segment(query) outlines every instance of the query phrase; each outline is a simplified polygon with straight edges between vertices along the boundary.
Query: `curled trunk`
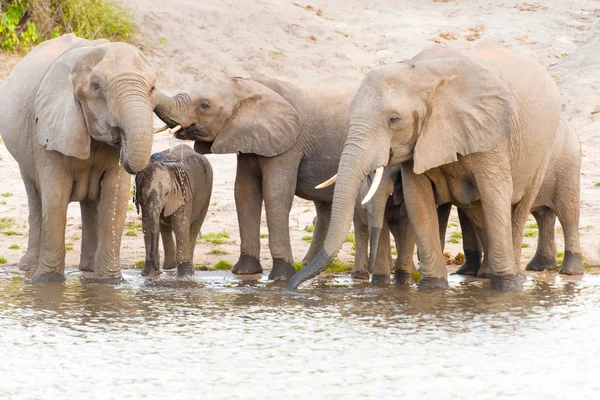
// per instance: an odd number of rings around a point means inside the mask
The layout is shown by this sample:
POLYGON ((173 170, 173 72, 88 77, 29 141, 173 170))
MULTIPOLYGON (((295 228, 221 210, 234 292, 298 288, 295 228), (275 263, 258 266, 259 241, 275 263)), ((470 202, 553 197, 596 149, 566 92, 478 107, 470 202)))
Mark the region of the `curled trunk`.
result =
POLYGON ((182 94, 171 97, 155 89, 154 98, 155 106, 154 111, 159 118, 169 126, 169 128, 172 128, 179 124, 184 124, 186 119, 187 119, 184 95, 182 94))

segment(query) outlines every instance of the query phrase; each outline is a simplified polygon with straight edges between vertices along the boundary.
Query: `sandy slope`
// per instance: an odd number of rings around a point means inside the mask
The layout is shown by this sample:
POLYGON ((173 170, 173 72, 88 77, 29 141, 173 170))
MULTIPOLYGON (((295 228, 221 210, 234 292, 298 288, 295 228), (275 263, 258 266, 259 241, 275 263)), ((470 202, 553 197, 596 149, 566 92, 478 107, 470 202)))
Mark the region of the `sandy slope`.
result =
MULTIPOLYGON (((305 81, 332 75, 345 75, 359 80, 364 72, 377 65, 409 58, 433 42, 445 42, 464 49, 481 40, 495 40, 531 55, 550 68, 564 96, 564 112, 581 136, 583 145, 581 238, 589 262, 600 259, 600 188, 593 185, 600 180, 600 74, 597 69, 600 62, 600 0, 546 1, 541 4, 507 1, 467 1, 389 0, 371 1, 313 0, 296 4, 291 1, 216 0, 126 0, 126 4, 133 9, 139 29, 138 44, 158 73, 160 87, 172 94, 207 75, 268 76, 305 81)), ((222 245, 199 244, 196 249, 196 262, 212 264, 223 258, 233 263, 237 259, 239 239, 233 194, 235 156, 209 155, 215 174, 215 191, 203 233, 226 230, 231 237, 222 245), (210 254, 216 248, 223 250, 226 254, 210 254)), ((4 147, 0 144, 0 192, 13 192, 13 196, 0 199, 0 216, 16 219, 16 225, 10 228, 21 235, 0 235, 0 254, 11 263, 17 262, 24 250, 8 250, 11 243, 26 247, 26 197, 16 164, 4 147)), ((312 223, 314 212, 311 202, 297 199, 291 214, 290 227, 296 261, 301 259, 309 246, 301 237, 308 235, 303 229, 312 223)), ((78 205, 70 205, 67 240, 73 244, 73 251, 67 252, 69 266, 78 263, 80 227, 78 205)), ((124 236, 122 256, 124 267, 144 259, 142 236, 139 231, 137 237, 124 236)), ((0 54, 0 80, 15 62, 15 58, 0 54)), ((155 151, 174 145, 178 141, 165 137, 157 137, 154 146, 155 151)), ((271 263, 267 245, 268 239, 263 238, 262 263, 268 267, 271 263)), ((532 255, 536 238, 526 238, 529 248, 524 249, 524 262, 532 255)), ((347 243, 340 255, 345 259, 352 260, 347 243)), ((448 244, 452 253, 460 251, 460 245, 448 244)), ((137 216, 130 210, 128 220, 135 223, 137 216)), ((557 237, 562 244, 561 229, 557 227, 557 237)))

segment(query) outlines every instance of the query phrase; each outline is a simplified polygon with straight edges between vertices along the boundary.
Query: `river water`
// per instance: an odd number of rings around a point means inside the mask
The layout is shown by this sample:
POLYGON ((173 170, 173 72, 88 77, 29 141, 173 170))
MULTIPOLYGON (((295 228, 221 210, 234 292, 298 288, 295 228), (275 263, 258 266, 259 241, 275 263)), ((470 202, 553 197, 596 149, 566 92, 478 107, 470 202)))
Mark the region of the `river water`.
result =
POLYGON ((248 284, 225 272, 199 272, 193 281, 180 281, 166 273, 157 281, 145 281, 137 271, 123 271, 127 282, 118 286, 81 283, 74 270, 64 284, 30 284, 14 269, 0 269, 0 399, 383 399, 393 398, 460 399, 524 398, 529 399, 600 398, 600 276, 567 280, 554 274, 530 275, 523 293, 492 292, 485 281, 450 276, 450 290, 420 293, 414 286, 375 287, 343 276, 302 286, 300 295, 285 295, 282 288, 263 279, 248 284))

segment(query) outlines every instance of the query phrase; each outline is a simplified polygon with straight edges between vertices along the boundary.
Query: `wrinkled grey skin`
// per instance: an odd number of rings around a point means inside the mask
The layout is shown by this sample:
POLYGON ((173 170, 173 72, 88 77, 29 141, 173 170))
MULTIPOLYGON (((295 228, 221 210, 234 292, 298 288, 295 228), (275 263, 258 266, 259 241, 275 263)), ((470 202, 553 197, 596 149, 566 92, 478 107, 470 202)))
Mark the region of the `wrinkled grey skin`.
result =
POLYGON ((105 40, 87 41, 70 34, 40 44, 19 63, 0 87, 0 133, 9 151, 18 163, 28 196, 29 214, 29 235, 27 252, 20 261, 19 267, 24 270, 35 270, 32 281, 64 281, 65 255, 65 229, 68 203, 74 201, 80 202, 82 218, 82 248, 79 268, 84 271, 93 271, 95 280, 106 282, 119 281, 121 277, 119 256, 130 183, 130 173, 139 172, 145 167, 151 154, 153 106, 152 95, 155 76, 142 55, 135 47, 122 43, 111 43, 105 40))
POLYGON ((314 202, 317 213, 317 221, 311 246, 304 260, 311 260, 322 247, 329 223, 333 187, 319 190, 314 187, 335 174, 348 129, 348 109, 358 86, 343 78, 332 78, 306 85, 301 85, 270 79, 221 78, 216 80, 206 79, 187 92, 171 97, 157 93, 156 114, 171 127, 181 123, 183 129, 175 134, 177 138, 195 140, 195 150, 204 153, 238 153, 235 196, 241 240, 240 246, 241 254, 232 271, 239 275, 252 275, 261 273, 263 269, 259 261, 261 208, 264 201, 269 232, 269 247, 273 260, 273 267, 268 279, 287 281, 295 272, 289 234, 289 213, 295 195, 314 202))
POLYGON ((178 276, 189 276, 194 274, 193 254, 196 241, 209 206, 212 190, 213 174, 211 166, 205 156, 197 153, 187 145, 179 145, 177 147, 153 154, 147 167, 136 175, 136 192, 135 199, 136 205, 142 212, 142 222, 146 252, 146 262, 141 274, 145 276, 156 276, 160 273, 158 244, 159 234, 162 239, 165 259, 163 265, 163 269, 177 268, 178 276), (175 242, 172 240, 175 233, 175 242))
POLYGON ((412 59, 405 62, 375 68, 366 75, 352 103, 350 114, 350 129, 340 161, 330 224, 323 250, 302 270, 293 277, 288 286, 289 291, 321 272, 339 250, 351 223, 355 200, 362 182, 369 173, 380 166, 401 164, 405 203, 420 255, 421 289, 447 288, 447 269, 441 249, 435 208, 437 204, 449 203, 481 213, 485 225, 486 259, 492 281, 490 287, 505 290, 518 290, 522 288, 522 278, 519 267, 523 232, 527 216, 532 208, 548 166, 555 141, 561 109, 561 101, 556 84, 548 72, 534 60, 507 49, 483 44, 465 52, 437 45, 426 49, 412 59))
MULTIPOLYGON (((560 274, 580 275, 584 272, 578 231, 580 206, 580 186, 581 148, 578 136, 572 127, 565 119, 561 118, 551 160, 538 194, 532 206, 531 211, 537 221, 538 229, 538 241, 535 255, 526 266, 526 270, 538 271, 555 269, 557 265, 556 258, 557 251, 555 240, 555 223, 557 215, 563 229, 565 248, 563 262, 559 270, 560 274)), ((480 214, 471 210, 463 210, 471 216, 465 220, 461 219, 464 249, 468 261, 456 272, 460 274, 487 277, 491 274, 485 255, 480 269, 477 261, 481 254, 485 254, 486 246, 485 233, 483 229, 483 220, 480 214), (465 225, 469 226, 465 235, 465 225)))
MULTIPOLYGON (((400 284, 408 283, 411 279, 414 269, 413 256, 415 243, 404 204, 400 171, 400 166, 391 166, 385 168, 381 183, 372 199, 365 205, 360 204, 371 186, 372 173, 362 184, 355 204, 354 223, 356 247, 354 268, 351 277, 358 279, 368 279, 370 273, 372 283, 390 283, 391 266, 393 262, 390 245, 390 231, 394 237, 397 253, 397 257, 394 266, 394 273, 395 283, 400 284)), ((451 207, 451 203, 437 207, 441 245, 443 250, 445 243, 445 235, 451 207)))

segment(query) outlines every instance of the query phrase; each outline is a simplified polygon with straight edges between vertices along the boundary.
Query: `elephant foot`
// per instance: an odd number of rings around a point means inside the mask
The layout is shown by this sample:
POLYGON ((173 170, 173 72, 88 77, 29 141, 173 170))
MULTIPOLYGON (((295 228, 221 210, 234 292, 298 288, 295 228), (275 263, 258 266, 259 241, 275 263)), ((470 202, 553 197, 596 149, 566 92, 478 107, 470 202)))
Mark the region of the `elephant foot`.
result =
POLYGON ((141 272, 141 276, 146 277, 156 277, 160 275, 161 273, 160 269, 157 268, 155 269, 150 262, 146 262, 141 272))
POLYGON ((195 273, 194 265, 190 262, 181 262, 177 264, 177 276, 180 277, 190 277, 194 275, 195 273))
POLYGON ((175 262, 171 262, 173 263, 164 263, 162 267, 164 271, 165 270, 170 270, 174 269, 179 265, 175 262))
POLYGON ((556 257, 545 256, 540 253, 536 251, 534 256, 528 263, 525 269, 528 271, 535 271, 554 270, 557 266, 556 261, 556 257))
POLYGON ((368 271, 360 270, 353 270, 351 274, 351 277, 354 279, 359 280, 363 280, 368 281, 370 275, 368 271))
POLYGON ((56 272, 43 272, 45 273, 37 274, 33 275, 31 279, 32 282, 64 282, 66 279, 64 275, 56 272))
POLYGON ((89 272, 94 272, 94 268, 93 263, 83 263, 79 265, 79 269, 80 271, 89 272))
POLYGON ((389 274, 377 275, 373 274, 371 277, 371 283, 374 284, 381 285, 385 285, 390 284, 391 279, 389 274))
POLYGON ((559 270, 559 274, 574 275, 584 275, 584 268, 582 260, 582 255, 579 253, 573 253, 569 251, 565 251, 563 262, 559 270))
POLYGON ((18 264, 18 266, 19 270, 24 271, 32 271, 36 270, 39 262, 39 255, 35 254, 36 255, 30 255, 30 253, 26 253, 20 260, 18 264))
POLYGON ((495 289, 503 291, 519 291, 523 290, 523 281, 524 276, 521 274, 517 274, 513 275, 500 276, 496 275, 491 275, 491 289, 495 289))
POLYGON ((460 275, 477 276, 479 271, 481 267, 481 255, 478 251, 474 250, 470 250, 464 249, 465 257, 465 263, 458 268, 455 274, 460 275))
POLYGON ((394 283, 398 285, 405 285, 410 283, 412 279, 412 273, 405 272, 399 271, 395 271, 394 274, 394 283))
POLYGON ((421 290, 441 289, 445 289, 449 287, 449 285, 447 279, 441 278, 429 278, 425 277, 427 278, 421 278, 421 279, 418 284, 418 288, 421 290))
POLYGON ((264 271, 259 261, 256 257, 248 255, 241 255, 239 259, 232 269, 232 273, 236 275, 253 275, 260 274, 264 271))
POLYGON ((269 275, 268 279, 275 281, 282 281, 287 282, 296 272, 294 266, 290 263, 281 259, 274 259, 273 263, 273 267, 269 275))

